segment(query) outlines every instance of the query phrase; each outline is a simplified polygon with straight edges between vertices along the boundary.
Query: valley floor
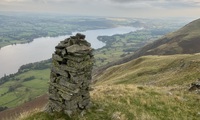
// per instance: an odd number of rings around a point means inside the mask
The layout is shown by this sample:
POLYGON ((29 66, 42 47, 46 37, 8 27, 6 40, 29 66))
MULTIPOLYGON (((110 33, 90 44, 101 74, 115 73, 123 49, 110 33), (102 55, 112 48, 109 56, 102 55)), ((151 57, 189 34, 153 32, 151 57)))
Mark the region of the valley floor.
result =
POLYGON ((38 97, 31 101, 23 104, 15 108, 13 108, 0 112, 0 116, 1 120, 14 120, 23 114, 24 114, 29 111, 33 111, 35 109, 40 109, 44 108, 44 107, 46 104, 48 100, 48 95, 46 94, 44 95, 43 95, 39 97, 38 97))

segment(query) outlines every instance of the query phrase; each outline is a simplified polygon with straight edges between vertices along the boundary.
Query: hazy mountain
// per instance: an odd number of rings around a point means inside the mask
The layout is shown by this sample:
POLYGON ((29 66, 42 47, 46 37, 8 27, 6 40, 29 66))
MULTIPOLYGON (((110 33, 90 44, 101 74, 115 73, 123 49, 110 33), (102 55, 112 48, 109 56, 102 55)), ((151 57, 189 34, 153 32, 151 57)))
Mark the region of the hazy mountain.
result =
POLYGON ((138 51, 137 51, 140 56, 143 55, 162 55, 181 54, 189 54, 196 53, 200 52, 200 46, 199 48, 200 42, 200 19, 198 19, 186 25, 182 28, 172 33, 168 34, 154 42, 144 47, 138 51))
POLYGON ((167 55, 182 54, 186 54, 199 53, 200 51, 200 46, 199 48, 200 42, 200 19, 198 19, 186 25, 180 29, 174 32, 170 33, 155 41, 151 43, 150 43, 138 50, 134 53, 122 59, 115 62, 113 62, 99 69, 98 72, 101 71, 102 71, 109 67, 127 62, 137 58, 141 56, 148 55, 167 55))

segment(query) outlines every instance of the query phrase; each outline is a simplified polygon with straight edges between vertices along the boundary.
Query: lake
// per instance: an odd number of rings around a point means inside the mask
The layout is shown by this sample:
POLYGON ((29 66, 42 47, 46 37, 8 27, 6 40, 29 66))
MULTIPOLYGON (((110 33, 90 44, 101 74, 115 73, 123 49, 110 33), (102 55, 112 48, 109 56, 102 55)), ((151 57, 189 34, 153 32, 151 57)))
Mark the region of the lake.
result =
MULTIPOLYGON (((55 47, 58 43, 72 35, 64 35, 66 36, 50 37, 43 37, 34 39, 33 42, 24 44, 11 45, 4 47, 0 49, 0 78, 4 76, 5 74, 7 75, 15 73, 18 71, 19 67, 25 64, 36 62, 44 60, 51 58, 53 51, 54 53, 55 47)), ((112 28, 108 29, 104 29, 90 30, 83 32, 79 32, 86 35, 86 40, 91 43, 92 47, 95 49, 103 47, 105 44, 98 40, 97 37, 99 36, 106 35, 110 36, 116 34, 120 34, 129 33, 129 32, 138 30, 140 28, 129 27, 125 27, 121 26, 121 27, 112 28)), ((73 36, 74 35, 78 32, 73 32, 73 36)))

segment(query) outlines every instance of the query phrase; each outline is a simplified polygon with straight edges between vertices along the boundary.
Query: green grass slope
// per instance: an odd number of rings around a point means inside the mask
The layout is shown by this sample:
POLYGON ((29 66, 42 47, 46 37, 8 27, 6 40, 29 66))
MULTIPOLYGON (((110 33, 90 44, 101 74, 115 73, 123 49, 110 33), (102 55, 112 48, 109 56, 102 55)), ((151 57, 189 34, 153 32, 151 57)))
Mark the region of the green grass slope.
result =
POLYGON ((154 85, 160 86, 179 85, 187 85, 196 80, 200 77, 200 54, 198 53, 196 54, 185 54, 179 55, 157 56, 144 56, 126 63, 109 68, 106 70, 101 74, 96 76, 94 79, 99 84, 105 83, 110 84, 131 84, 154 85))
MULTIPOLYGON (((193 93, 188 91, 189 86, 188 86, 191 82, 195 81, 200 77, 199 73, 200 69, 200 54, 195 54, 191 55, 187 54, 181 55, 159 56, 145 56, 121 65, 115 66, 110 68, 105 71, 101 75, 97 76, 95 80, 97 81, 93 86, 94 90, 90 92, 91 98, 93 105, 90 109, 87 110, 85 116, 78 115, 70 119, 73 120, 172 120, 170 119, 183 120, 191 119, 195 120, 199 119, 200 115, 199 110, 200 112, 199 104, 200 106, 200 98, 199 94, 193 93)), ((71 120, 63 114, 56 114, 51 116, 41 111, 36 111, 22 114, 22 116, 18 119, 23 120, 40 120, 38 119, 49 120, 62 119, 71 120)))
POLYGON ((31 112, 22 114, 19 120, 55 120, 59 119, 64 120, 173 120, 171 119, 180 120, 187 120, 189 119, 196 120, 200 117, 199 109, 200 99, 199 95, 189 93, 185 91, 174 91, 173 88, 167 87, 169 88, 165 88, 146 86, 143 87, 134 85, 125 85, 99 85, 94 88, 94 91, 91 92, 91 99, 94 105, 88 110, 87 110, 85 115, 81 116, 81 115, 70 118, 62 114, 56 114, 52 116, 45 113, 41 111, 31 112))

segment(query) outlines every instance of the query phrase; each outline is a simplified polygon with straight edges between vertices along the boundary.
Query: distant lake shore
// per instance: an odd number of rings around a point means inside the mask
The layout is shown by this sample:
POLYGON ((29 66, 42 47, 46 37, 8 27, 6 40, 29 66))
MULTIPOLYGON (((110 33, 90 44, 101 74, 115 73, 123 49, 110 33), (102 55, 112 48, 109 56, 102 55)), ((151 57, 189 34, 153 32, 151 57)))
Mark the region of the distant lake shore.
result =
MULTIPOLYGON (((61 41, 71 36, 71 35, 63 35, 65 36, 51 37, 42 37, 34 39, 32 42, 24 44, 9 45, 1 48, 0 51, 0 78, 6 75, 12 74, 17 72, 20 67, 21 66, 25 64, 36 62, 44 60, 51 58, 51 56, 54 51, 56 45, 61 41)), ((91 43, 92 47, 95 49, 97 49, 102 47, 106 44, 97 39, 98 36, 103 36, 105 35, 110 36, 116 34, 123 34, 135 31, 141 28, 129 27, 121 26, 119 27, 106 29, 88 30, 83 32, 78 32, 87 35, 86 36, 86 40, 91 43)), ((77 32, 73 32, 72 35, 75 35, 78 31, 77 32)))

